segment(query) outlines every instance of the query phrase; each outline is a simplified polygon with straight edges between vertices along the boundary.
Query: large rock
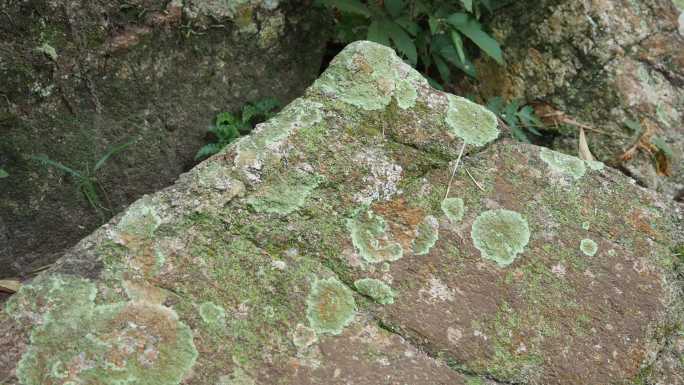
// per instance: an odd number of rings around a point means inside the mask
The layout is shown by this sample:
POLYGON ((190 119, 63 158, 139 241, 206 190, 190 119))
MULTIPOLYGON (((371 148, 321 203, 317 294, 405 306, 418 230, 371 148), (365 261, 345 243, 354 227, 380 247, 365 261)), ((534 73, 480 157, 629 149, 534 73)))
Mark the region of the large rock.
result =
POLYGON ((538 147, 498 139, 497 121, 487 110, 462 98, 436 91, 387 47, 359 41, 345 48, 307 92, 254 132, 183 175, 175 185, 140 200, 71 249, 58 263, 12 296, 0 317, 0 376, 8 384, 126 383, 153 384, 495 384, 624 384, 660 372, 653 365, 681 374, 681 363, 661 360, 668 336, 677 335, 682 306, 673 248, 682 242, 681 214, 672 202, 637 186, 616 170, 538 147), (453 167, 465 140, 467 152, 451 181, 453 167))
MULTIPOLYGON (((672 196, 684 193, 684 30, 678 30, 680 13, 671 0, 598 0, 586 1, 564 0, 541 0, 531 5, 521 0, 498 12, 492 24, 496 35, 504 46, 506 65, 502 67, 491 60, 483 60, 478 63, 480 91, 483 97, 503 96, 509 98, 520 98, 539 103, 541 114, 564 113, 568 119, 592 128, 587 131, 589 147, 597 158, 619 168, 643 185, 672 196), (639 129, 630 121, 639 123, 639 129)), ((578 125, 570 125, 560 131, 553 145, 555 149, 574 155, 578 153, 578 125)))
POLYGON ((177 1, 143 0, 129 1, 26 1, 0 0, 0 135, 0 166, 11 174, 0 182, 0 277, 23 273, 52 262, 60 250, 71 246, 104 222, 75 185, 79 182, 56 168, 46 167, 30 160, 31 155, 43 154, 81 172, 91 168, 108 149, 136 138, 138 142, 107 162, 95 175, 106 192, 98 191, 102 204, 112 211, 103 213, 106 219, 146 193, 154 192, 169 185, 192 165, 194 155, 205 142, 206 130, 218 112, 238 110, 245 103, 270 96, 286 103, 298 96, 318 76, 327 34, 326 18, 308 5, 274 0, 211 1, 207 0, 177 1))

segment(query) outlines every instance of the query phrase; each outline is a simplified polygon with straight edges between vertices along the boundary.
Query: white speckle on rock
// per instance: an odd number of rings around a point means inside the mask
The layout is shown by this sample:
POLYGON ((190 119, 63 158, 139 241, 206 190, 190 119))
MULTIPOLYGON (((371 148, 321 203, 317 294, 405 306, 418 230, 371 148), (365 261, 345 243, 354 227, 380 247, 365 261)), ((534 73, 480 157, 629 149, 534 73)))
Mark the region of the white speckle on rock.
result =
POLYGON ((454 296, 453 291, 445 284, 437 278, 434 277, 429 280, 430 287, 426 290, 422 289, 418 292, 421 294, 427 294, 431 301, 439 300, 442 301, 454 301, 454 296))
POLYGON ((453 344, 457 344, 459 340, 463 337, 463 333, 462 330, 450 327, 448 327, 447 330, 447 340, 453 344))
POLYGON ((363 179, 365 187, 361 190, 353 196, 354 202, 368 204, 374 201, 381 200, 389 200, 396 194, 401 192, 397 187, 403 171, 401 166, 390 161, 385 154, 373 149, 368 149, 355 155, 353 159, 355 163, 363 165, 369 168, 369 172, 363 179))
POLYGON ((560 263, 553 265, 551 270, 552 272, 553 273, 560 278, 561 277, 565 276, 566 272, 566 269, 564 265, 560 263))

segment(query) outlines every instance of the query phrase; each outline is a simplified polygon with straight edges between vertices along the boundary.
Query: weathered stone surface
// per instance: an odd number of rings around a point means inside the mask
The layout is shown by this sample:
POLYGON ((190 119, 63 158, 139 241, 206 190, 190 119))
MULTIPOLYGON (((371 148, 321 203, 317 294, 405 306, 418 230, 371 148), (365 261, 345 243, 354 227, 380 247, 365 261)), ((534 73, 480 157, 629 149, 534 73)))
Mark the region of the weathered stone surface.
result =
POLYGON ((682 368, 666 338, 681 332, 681 287, 675 271, 682 266, 672 250, 683 241, 680 211, 674 204, 607 167, 578 167, 576 158, 545 156, 539 147, 502 140, 469 148, 445 198, 452 169, 464 139, 452 126, 468 121, 476 110, 484 131, 495 132, 484 109, 432 89, 389 49, 366 41, 348 45, 308 92, 254 132, 182 176, 175 185, 140 200, 77 245, 51 269, 13 295, 0 315, 0 375, 9 384, 115 383, 178 384, 583 384, 633 383, 652 375, 653 383, 682 368))
MULTIPOLYGON (((504 46, 506 65, 501 66, 488 59, 477 62, 479 91, 484 98, 499 96, 524 99, 552 107, 540 109, 543 114, 557 109, 579 123, 597 129, 586 131, 590 149, 599 160, 621 167, 641 184, 671 196, 684 193, 684 34, 678 31, 680 13, 671 0, 602 0, 586 1, 564 0, 542 0, 532 4, 522 1, 514 2, 508 7, 499 11, 493 22, 494 33, 504 46), (672 150, 669 169, 655 167, 656 161, 664 166, 666 162, 657 158, 658 137, 672 150), (648 129, 649 134, 643 137, 642 144, 632 159, 620 162, 619 156, 633 146, 648 129), (636 131, 625 124, 630 120, 641 124, 641 131, 636 131)), ((578 153, 578 127, 562 127, 553 145, 555 149, 574 155, 578 153)), ((683 10, 684 3, 675 0, 683 10)))
POLYGON ((105 212, 105 220, 144 194, 166 187, 193 164, 196 151, 205 143, 206 130, 218 112, 238 110, 244 103, 271 96, 285 103, 300 95, 318 74, 327 35, 326 18, 307 4, 274 0, 111 1, 95 0, 24 1, 0 0, 0 166, 11 174, 0 185, 0 277, 24 273, 53 261, 60 250, 69 247, 103 223, 76 186, 77 181, 61 172, 29 160, 31 155, 43 154, 81 172, 89 168, 111 147, 137 138, 137 143, 109 161, 96 175, 106 192, 98 191, 103 206, 111 206, 112 212, 105 212))

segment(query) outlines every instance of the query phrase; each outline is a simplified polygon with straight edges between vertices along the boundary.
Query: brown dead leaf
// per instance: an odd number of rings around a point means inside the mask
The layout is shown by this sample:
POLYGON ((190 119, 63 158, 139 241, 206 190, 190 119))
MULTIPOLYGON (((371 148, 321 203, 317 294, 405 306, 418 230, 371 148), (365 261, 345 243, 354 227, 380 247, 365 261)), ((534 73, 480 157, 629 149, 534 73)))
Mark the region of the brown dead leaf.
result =
POLYGON ((595 159, 589 148, 585 133, 583 128, 580 128, 579 136, 578 153, 580 158, 584 160, 591 161, 595 161, 595 159))

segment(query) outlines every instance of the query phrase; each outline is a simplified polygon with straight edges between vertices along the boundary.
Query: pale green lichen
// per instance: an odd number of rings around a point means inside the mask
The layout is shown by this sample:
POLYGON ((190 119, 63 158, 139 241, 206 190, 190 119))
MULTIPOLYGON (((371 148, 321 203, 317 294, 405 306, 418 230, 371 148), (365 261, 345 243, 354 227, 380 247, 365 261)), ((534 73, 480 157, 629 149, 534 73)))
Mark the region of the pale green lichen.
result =
POLYGON ((463 199, 459 198, 445 198, 441 204, 441 208, 445 215, 446 215, 450 222, 455 223, 461 221, 464 215, 464 203, 463 199))
POLYGON ((58 55, 56 49, 47 43, 43 43, 42 45, 36 48, 36 51, 40 52, 44 54, 52 60, 55 61, 58 59, 58 55))
POLYGON ((302 172, 294 171, 284 176, 275 182, 266 184, 255 194, 247 198, 247 202, 258 212, 273 213, 282 215, 286 215, 291 213, 303 206, 309 196, 317 187, 321 182, 323 178, 318 175, 310 175, 302 172))
POLYGON ((423 221, 418 226, 416 230, 416 236, 412 243, 414 255, 422 255, 427 254, 434 245, 438 239, 439 233, 439 224, 437 220, 434 216, 429 215, 425 217, 423 221))
POLYGON ((403 249, 399 243, 391 240, 387 230, 387 225, 383 217, 374 213, 365 207, 359 210, 354 217, 347 220, 347 227, 350 232, 353 244, 362 258, 369 263, 376 263, 388 261, 395 261, 403 257, 403 249))
POLYGON ((600 171, 604 169, 605 168, 605 164, 603 162, 591 160, 586 160, 587 165, 591 170, 596 171, 600 171))
POLYGON ((336 335, 340 334, 343 330, 354 318, 356 309, 356 304, 351 290, 335 278, 331 277, 326 279, 316 280, 312 285, 311 290, 306 301, 307 305, 307 318, 311 327, 316 333, 321 334, 326 333, 336 335))
POLYGON ((199 313, 203 321, 208 324, 212 326, 223 326, 225 323, 225 312, 224 308, 220 306, 208 301, 201 304, 199 308, 199 313))
POLYGON ((292 335, 293 344, 299 349, 304 349, 316 342, 317 338, 316 332, 313 329, 301 324, 297 324, 294 331, 292 335))
POLYGON ((143 238, 151 238, 161 223, 161 219, 154 206, 147 202, 147 199, 144 198, 137 201, 132 205, 129 208, 118 223, 117 227, 121 233, 132 235, 143 238))
POLYGON ((390 286, 379 280, 371 278, 365 278, 354 281, 354 285, 360 293, 369 297, 379 304, 393 304, 395 295, 390 286))
POLYGON ((30 345, 17 364, 16 375, 22 385, 36 385, 53 383, 68 384, 91 384, 114 385, 140 383, 155 385, 177 385, 193 365, 197 357, 191 330, 179 320, 175 312, 170 308, 144 301, 135 301, 96 305, 94 299, 97 290, 95 284, 86 279, 69 276, 54 275, 24 286, 9 302, 7 312, 14 317, 22 317, 33 311, 38 311, 33 318, 34 325, 30 338, 30 345), (45 299, 40 309, 36 309, 37 298, 45 299))
POLYGON ((483 258, 492 260, 502 267, 510 265, 524 249, 529 241, 530 235, 529 227, 527 222, 519 213, 504 209, 484 211, 477 217, 473 223, 471 231, 471 237, 476 248, 480 251, 483 258))
POLYGON ((587 221, 586 221, 582 223, 581 226, 584 230, 589 230, 590 226, 590 223, 587 221))
POLYGON ((579 179, 585 174, 586 170, 585 162, 582 159, 545 148, 542 148, 540 152, 540 158, 553 170, 559 173, 571 176, 575 179, 579 179))
POLYGON ((590 239, 582 239, 580 243, 580 249, 585 255, 590 256, 594 256, 598 250, 598 246, 596 242, 590 239))
POLYGON ((469 100, 464 98, 448 94, 448 100, 449 104, 446 112, 445 121, 452 134, 460 138, 467 144, 478 146, 483 146, 497 138, 499 134, 497 118, 493 113, 484 107, 469 100))
POLYGON ((367 110, 376 110, 383 109, 389 105, 394 96, 397 101, 397 105, 402 109, 414 107, 417 97, 416 86, 427 84, 426 80, 401 60, 392 49, 385 46, 367 41, 358 41, 347 46, 331 63, 329 67, 314 84, 313 88, 330 95, 348 104, 367 110))

